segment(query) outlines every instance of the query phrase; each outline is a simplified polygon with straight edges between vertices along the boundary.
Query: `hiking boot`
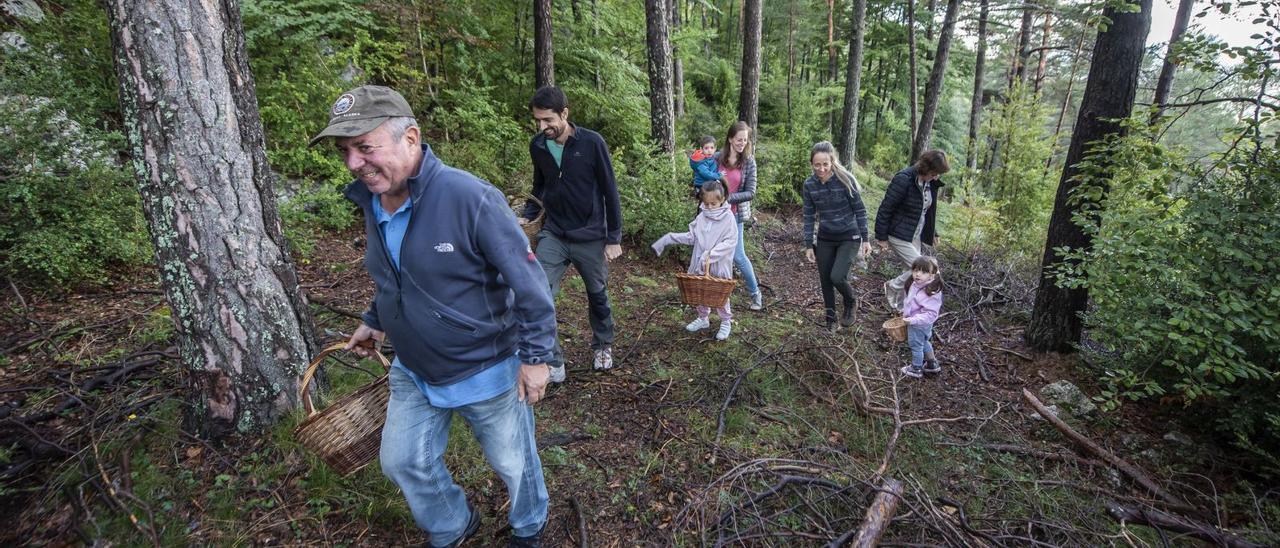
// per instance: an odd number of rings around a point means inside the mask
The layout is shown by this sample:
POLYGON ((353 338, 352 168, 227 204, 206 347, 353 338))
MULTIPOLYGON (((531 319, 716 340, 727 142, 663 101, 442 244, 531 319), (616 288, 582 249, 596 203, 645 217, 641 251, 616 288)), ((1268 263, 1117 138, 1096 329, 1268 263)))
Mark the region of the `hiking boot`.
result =
MULTIPOLYGON (((461 545, 478 531, 481 521, 481 515, 468 500, 467 505, 470 516, 466 528, 461 536, 450 544, 446 545, 449 548, 455 548, 461 545)), ((432 546, 429 542, 427 546, 432 546)))
POLYGON ((926 360, 922 369, 923 372, 929 374, 936 374, 941 372, 941 368, 939 362, 936 360, 926 360))
POLYGON ((696 332, 706 328, 710 327, 710 323, 708 318, 698 318, 686 325, 685 329, 690 332, 696 332))
POLYGON ((541 529, 536 533, 530 536, 525 537, 515 536, 513 533, 508 544, 508 548, 541 548, 542 544, 542 535, 546 526, 545 522, 541 529))
POLYGON ((841 326, 845 327, 849 327, 853 325, 855 320, 855 308, 853 304, 848 304, 844 307, 840 322, 841 326))
POLYGON ((716 339, 722 341, 726 340, 730 336, 731 330, 731 321, 727 320, 723 320, 720 325, 718 331, 715 336, 716 339))
POLYGON ((916 378, 923 378, 923 370, 921 367, 913 365, 908 365, 901 368, 900 371, 905 375, 909 377, 916 378))
POLYGON ((607 370, 613 367, 613 363, 611 347, 604 347, 594 352, 593 370, 607 370))
POLYGON ((754 311, 758 311, 762 310, 763 306, 762 299, 762 292, 759 291, 751 295, 751 299, 748 309, 754 311))
POLYGON ((550 374, 549 381, 553 383, 564 383, 566 376, 566 369, 563 363, 559 365, 553 365, 549 367, 550 374))

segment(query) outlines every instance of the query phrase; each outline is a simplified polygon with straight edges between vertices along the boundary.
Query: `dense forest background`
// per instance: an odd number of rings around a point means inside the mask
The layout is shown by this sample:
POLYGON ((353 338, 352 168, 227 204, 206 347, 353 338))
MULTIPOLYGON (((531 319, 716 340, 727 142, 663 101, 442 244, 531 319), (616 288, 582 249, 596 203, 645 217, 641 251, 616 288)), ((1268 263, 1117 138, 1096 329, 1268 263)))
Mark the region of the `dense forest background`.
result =
MULTIPOLYGON (((1100 36, 1112 22, 1102 13, 1138 13, 1149 23, 1150 9, 1122 2, 1006 1, 750 0, 474 0, 243 0, 239 12, 285 232, 299 263, 324 262, 323 245, 347 234, 359 215, 339 193, 352 177, 329 147, 306 144, 326 123, 328 105, 344 90, 366 83, 389 85, 404 94, 417 112, 426 140, 447 163, 476 173, 519 201, 531 186, 529 96, 540 80, 550 80, 567 91, 573 122, 599 131, 611 145, 631 248, 687 224, 685 151, 704 133, 719 138, 735 119, 755 124, 760 187, 754 206, 780 216, 793 215, 814 142, 835 141, 873 199, 923 145, 947 151, 952 162, 939 230, 950 253, 997 262, 1016 278, 1089 292, 1075 370, 1096 382, 1095 400, 1106 411, 1149 405, 1170 409, 1240 461, 1251 477, 1273 485, 1280 472, 1280 254, 1280 206, 1274 189, 1280 178, 1280 16, 1272 4, 1215 0, 1181 3, 1191 27, 1146 39, 1131 115, 1073 166, 1075 193, 1056 197, 1081 107, 1100 36), (1088 246, 1045 250, 1055 208, 1089 238, 1088 246), (1204 33, 1197 21, 1234 20, 1231 42, 1204 33), (658 99, 670 101, 673 125, 663 128, 658 99), (669 70, 668 88, 655 85, 655 62, 669 70), (655 12, 664 18, 665 35, 653 33, 655 12), (666 47, 670 66, 654 53, 666 47), (758 74, 743 68, 758 58, 758 74)), ((141 168, 129 141, 131 123, 122 110, 108 13, 98 1, 4 1, 0 86, 0 271, 24 308, 23 293, 62 296, 104 291, 144 276, 154 257, 136 181, 141 168)), ((15 366, 34 344, 19 335, 5 338, 0 367, 15 366)), ((0 448, 0 466, 16 463, 24 450, 16 443, 0 448)), ((1027 324, 1032 313, 1026 306, 1005 316, 1010 323, 1027 324)))

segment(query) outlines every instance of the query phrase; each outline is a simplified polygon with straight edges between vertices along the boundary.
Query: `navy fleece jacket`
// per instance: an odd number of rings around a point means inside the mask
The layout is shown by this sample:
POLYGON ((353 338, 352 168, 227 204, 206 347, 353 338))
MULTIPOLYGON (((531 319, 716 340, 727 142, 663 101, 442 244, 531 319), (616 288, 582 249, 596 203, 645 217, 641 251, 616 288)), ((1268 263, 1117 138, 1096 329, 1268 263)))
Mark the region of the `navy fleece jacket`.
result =
MULTIPOLYGON (((559 239, 575 242, 585 242, 605 239, 607 244, 619 244, 621 240, 622 217, 618 190, 607 145, 599 133, 574 125, 574 132, 565 143, 560 165, 557 165, 546 145, 546 136, 540 133, 531 140, 530 151, 534 169, 532 194, 541 200, 547 211, 543 227, 559 239)), ((538 206, 531 201, 525 206, 524 217, 531 220, 538 214, 538 206)))
POLYGON ((501 191, 469 173, 446 165, 424 143, 422 162, 416 175, 407 180, 414 208, 401 246, 399 271, 393 267, 372 209, 373 194, 358 180, 348 185, 344 195, 364 211, 367 240, 365 265, 376 285, 376 295, 363 317, 364 324, 388 334, 403 365, 431 384, 444 385, 463 380, 519 352, 521 363, 544 364, 550 357, 556 334, 554 310, 547 280, 501 191))

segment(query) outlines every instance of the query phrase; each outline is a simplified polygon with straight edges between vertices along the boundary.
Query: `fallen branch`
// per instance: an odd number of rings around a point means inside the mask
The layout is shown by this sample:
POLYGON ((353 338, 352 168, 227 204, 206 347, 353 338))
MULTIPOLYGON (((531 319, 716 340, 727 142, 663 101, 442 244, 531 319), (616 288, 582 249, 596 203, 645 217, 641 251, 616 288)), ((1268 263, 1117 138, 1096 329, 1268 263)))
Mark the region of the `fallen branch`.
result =
POLYGON ((901 500, 904 489, 902 482, 892 478, 885 478, 875 497, 865 513, 864 518, 857 530, 846 533, 829 544, 827 548, 838 548, 843 546, 851 540, 853 546, 860 548, 872 548, 877 546, 894 515, 901 500))
POLYGON ((1034 361, 1033 358, 1022 353, 1009 349, 987 344, 983 344, 989 348, 1010 354, 1018 357, 1023 359, 1027 361, 1034 361))
POLYGON ((1220 530, 1214 526, 1193 521, 1189 519, 1148 508, 1133 508, 1114 503, 1107 506, 1107 512, 1119 522, 1136 524, 1186 535, 1221 546, 1232 548, 1261 548, 1262 544, 1257 544, 1220 530))
POLYGON ((1185 508, 1186 504, 1161 487, 1146 474, 1136 467, 1113 454, 1077 432, 1050 411, 1028 390, 1023 388, 1023 399, 1056 428, 1077 444, 1116 468, 1151 492, 1170 504, 1185 508))
POLYGON ((569 502, 572 509, 577 516, 578 527, 579 531, 579 542, 578 544, 580 548, 587 548, 591 545, 588 540, 586 519, 581 509, 578 501, 576 497, 569 497, 569 502))

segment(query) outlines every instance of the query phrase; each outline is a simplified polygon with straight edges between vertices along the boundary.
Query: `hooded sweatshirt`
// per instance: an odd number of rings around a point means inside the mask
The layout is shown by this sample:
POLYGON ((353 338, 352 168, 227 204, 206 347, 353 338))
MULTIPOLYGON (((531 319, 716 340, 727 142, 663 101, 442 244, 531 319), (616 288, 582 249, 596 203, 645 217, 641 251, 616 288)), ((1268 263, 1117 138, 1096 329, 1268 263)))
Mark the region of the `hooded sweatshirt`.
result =
POLYGON ((700 208, 700 214, 690 223, 688 232, 680 233, 668 233, 651 246, 659 256, 671 244, 693 245, 693 251, 687 273, 702 275, 706 270, 706 263, 710 260, 710 274, 715 277, 727 279, 732 278, 733 258, 737 243, 737 224, 735 216, 727 204, 709 209, 704 203, 700 208))
POLYGON ((942 290, 932 295, 928 295, 924 288, 929 284, 918 282, 914 281, 908 290, 908 294, 903 304, 903 318, 909 325, 931 325, 937 320, 942 306, 942 290))

